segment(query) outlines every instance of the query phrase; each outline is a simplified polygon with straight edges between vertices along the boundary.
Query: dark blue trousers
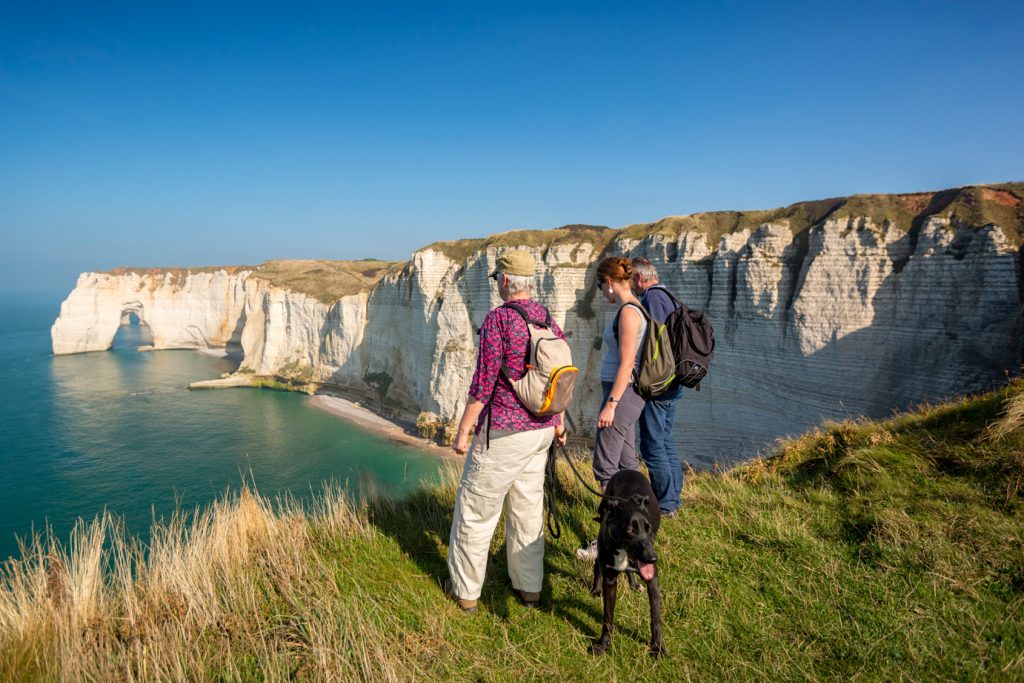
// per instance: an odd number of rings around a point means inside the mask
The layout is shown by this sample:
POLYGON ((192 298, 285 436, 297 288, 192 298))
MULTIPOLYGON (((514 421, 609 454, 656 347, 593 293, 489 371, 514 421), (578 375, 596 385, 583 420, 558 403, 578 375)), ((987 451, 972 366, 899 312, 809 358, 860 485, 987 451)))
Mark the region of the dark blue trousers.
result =
POLYGON ((648 401, 638 421, 640 436, 640 454, 649 471, 652 487, 658 499, 661 513, 674 512, 681 505, 681 492, 683 484, 683 473, 672 430, 677 405, 681 400, 684 388, 679 385, 660 397, 648 401))

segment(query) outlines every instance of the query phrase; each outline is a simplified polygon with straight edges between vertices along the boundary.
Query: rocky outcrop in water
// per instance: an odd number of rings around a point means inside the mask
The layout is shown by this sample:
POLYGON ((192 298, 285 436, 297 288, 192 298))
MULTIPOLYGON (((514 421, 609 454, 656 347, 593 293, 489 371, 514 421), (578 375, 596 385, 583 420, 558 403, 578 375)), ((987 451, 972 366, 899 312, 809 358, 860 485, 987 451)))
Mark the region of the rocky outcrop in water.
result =
POLYGON ((166 271, 83 274, 53 327, 54 353, 107 349, 126 310, 149 323, 157 349, 233 345, 242 352, 241 371, 319 386, 332 386, 376 399, 379 408, 433 427, 448 425, 462 409, 475 358, 475 330, 488 310, 500 302, 487 276, 503 249, 526 248, 537 256, 540 297, 567 333, 585 380, 572 412, 581 427, 592 428, 597 409, 600 332, 615 312, 593 290, 593 272, 600 254, 610 253, 651 258, 666 284, 693 307, 707 309, 716 330, 717 346, 713 370, 699 392, 689 392, 682 406, 676 435, 689 462, 702 465, 747 456, 782 434, 798 432, 823 420, 859 415, 878 416, 908 404, 984 388, 1019 368, 1021 308, 1020 263, 1022 185, 1008 184, 911 195, 863 196, 803 203, 773 211, 699 214, 614 230, 584 226, 506 233, 484 239, 434 244, 416 252, 406 264, 362 266, 363 286, 326 293, 294 283, 315 280, 321 265, 285 282, 252 269, 176 273, 166 271))

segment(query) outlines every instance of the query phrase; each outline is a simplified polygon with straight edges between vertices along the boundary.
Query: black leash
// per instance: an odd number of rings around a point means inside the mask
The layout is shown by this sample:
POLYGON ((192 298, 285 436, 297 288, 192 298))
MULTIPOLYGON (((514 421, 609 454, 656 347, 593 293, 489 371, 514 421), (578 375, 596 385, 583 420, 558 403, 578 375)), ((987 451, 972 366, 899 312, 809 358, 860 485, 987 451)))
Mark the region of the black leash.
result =
POLYGON ((561 535, 561 528, 558 520, 556 488, 556 467, 557 453, 556 449, 557 443, 553 440, 549 449, 545 472, 544 495, 547 512, 546 524, 551 538, 558 539, 561 535))
MULTIPOLYGON (((558 539, 561 535, 561 527, 558 519, 557 506, 556 483, 557 475, 556 470, 558 451, 560 447, 564 459, 580 483, 589 491, 596 496, 602 499, 624 502, 634 501, 639 503, 639 496, 624 498, 606 494, 590 486, 577 469, 571 457, 563 444, 558 444, 557 440, 553 440, 549 448, 545 474, 545 500, 548 509, 547 516, 547 528, 552 537, 558 539)), ((570 415, 567 411, 564 416, 568 421, 574 434, 578 431, 570 415)))

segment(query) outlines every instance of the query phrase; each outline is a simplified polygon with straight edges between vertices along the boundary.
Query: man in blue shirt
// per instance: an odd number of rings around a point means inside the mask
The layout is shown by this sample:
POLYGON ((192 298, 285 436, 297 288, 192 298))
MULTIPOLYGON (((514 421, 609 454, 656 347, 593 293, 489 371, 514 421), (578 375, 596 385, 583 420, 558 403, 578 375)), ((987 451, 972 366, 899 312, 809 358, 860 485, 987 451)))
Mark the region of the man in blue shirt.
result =
MULTIPOLYGON (((681 464, 673 435, 673 423, 677 404, 683 395, 683 385, 676 385, 663 395, 648 401, 638 421, 640 432, 640 454, 648 468, 653 489, 658 499, 662 516, 674 517, 680 504, 683 479, 681 464)), ((642 304, 656 322, 663 323, 677 307, 675 301, 664 286, 660 285, 656 269, 647 258, 632 258, 634 274, 633 286, 642 304)))

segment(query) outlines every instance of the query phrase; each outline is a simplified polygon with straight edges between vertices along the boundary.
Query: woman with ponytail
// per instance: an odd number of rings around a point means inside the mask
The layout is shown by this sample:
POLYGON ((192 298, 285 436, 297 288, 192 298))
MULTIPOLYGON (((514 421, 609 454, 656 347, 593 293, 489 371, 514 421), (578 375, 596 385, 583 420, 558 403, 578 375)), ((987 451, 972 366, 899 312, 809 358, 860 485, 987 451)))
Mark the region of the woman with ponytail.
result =
MULTIPOLYGON (((602 260, 597 268, 596 285, 607 302, 618 307, 618 312, 603 332, 602 338, 604 351, 600 375, 603 397, 598 417, 593 466, 595 477, 602 490, 614 474, 621 470, 640 470, 635 447, 635 425, 646 403, 633 389, 634 377, 638 367, 647 321, 640 303, 632 292, 633 267, 630 258, 609 257, 602 260)), ((576 554, 582 559, 594 559, 597 553, 596 540, 586 548, 579 549, 576 554)))

